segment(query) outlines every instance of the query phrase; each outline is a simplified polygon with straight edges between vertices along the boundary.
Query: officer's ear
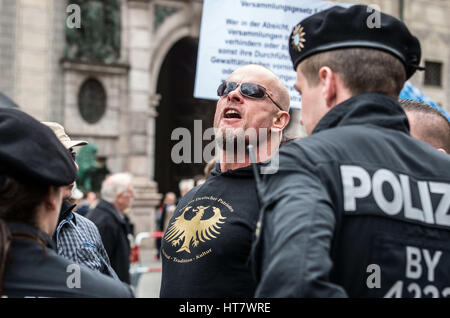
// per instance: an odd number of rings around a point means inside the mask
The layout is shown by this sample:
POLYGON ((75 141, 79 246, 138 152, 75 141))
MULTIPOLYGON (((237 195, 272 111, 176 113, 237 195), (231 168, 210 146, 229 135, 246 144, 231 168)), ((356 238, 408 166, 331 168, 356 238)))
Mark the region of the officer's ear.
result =
POLYGON ((320 68, 318 73, 319 79, 322 86, 321 93, 325 101, 327 108, 331 108, 335 105, 337 89, 336 84, 336 75, 331 68, 327 67, 328 66, 324 66, 320 68))
POLYGON ((324 66, 320 68, 320 69, 318 74, 322 88, 322 92, 321 92, 327 107, 330 109, 344 101, 350 98, 352 95, 348 89, 347 89, 338 73, 334 72, 330 67, 324 66))

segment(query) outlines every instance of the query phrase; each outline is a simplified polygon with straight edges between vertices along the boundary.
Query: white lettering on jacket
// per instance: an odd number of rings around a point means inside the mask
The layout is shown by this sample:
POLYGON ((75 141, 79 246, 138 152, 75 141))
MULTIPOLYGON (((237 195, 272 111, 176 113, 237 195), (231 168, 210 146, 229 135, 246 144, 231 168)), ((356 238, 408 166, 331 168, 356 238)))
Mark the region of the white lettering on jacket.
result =
POLYGON ((358 200, 364 199, 372 195, 374 202, 378 207, 382 211, 389 216, 399 216, 411 220, 423 223, 444 226, 450 228, 450 216, 449 212, 450 204, 450 184, 441 182, 429 181, 422 180, 418 181, 412 180, 408 175, 402 174, 397 174, 387 169, 378 169, 371 177, 368 171, 360 166, 350 165, 343 165, 340 167, 343 189, 344 211, 349 212, 358 212, 358 200), (419 195, 415 202, 420 201, 420 208, 413 205, 413 200, 411 188, 413 185, 418 191, 419 195), (440 194, 440 199, 434 211, 431 198, 431 194, 440 194), (383 190, 384 183, 389 185, 392 191, 392 195, 387 198, 383 190))

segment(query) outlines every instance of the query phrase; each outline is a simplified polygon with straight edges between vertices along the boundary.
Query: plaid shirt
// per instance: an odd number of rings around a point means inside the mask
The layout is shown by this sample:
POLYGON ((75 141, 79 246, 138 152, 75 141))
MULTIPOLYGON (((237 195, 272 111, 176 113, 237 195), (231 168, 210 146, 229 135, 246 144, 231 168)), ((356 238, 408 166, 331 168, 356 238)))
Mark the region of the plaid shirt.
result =
POLYGON ((97 227, 93 222, 82 216, 71 211, 76 205, 70 206, 64 201, 61 213, 66 216, 58 225, 54 236, 56 243, 58 254, 78 264, 84 265, 94 270, 119 280, 117 275, 112 268, 97 227))

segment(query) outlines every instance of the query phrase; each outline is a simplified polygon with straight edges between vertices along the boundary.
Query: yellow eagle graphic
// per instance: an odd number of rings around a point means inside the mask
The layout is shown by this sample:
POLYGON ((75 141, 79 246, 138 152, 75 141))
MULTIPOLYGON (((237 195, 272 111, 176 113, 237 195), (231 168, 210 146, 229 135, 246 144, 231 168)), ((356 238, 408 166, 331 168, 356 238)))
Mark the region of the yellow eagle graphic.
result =
POLYGON ((214 215, 206 220, 202 220, 203 215, 210 206, 199 206, 191 211, 196 213, 194 217, 189 220, 185 219, 185 213, 191 209, 191 206, 186 206, 181 215, 176 218, 167 230, 165 237, 166 241, 171 242, 172 246, 176 246, 180 244, 180 241, 184 239, 182 246, 176 251, 177 253, 184 251, 191 253, 190 248, 191 241, 194 247, 198 246, 199 240, 203 242, 206 240, 210 240, 217 237, 210 233, 221 234, 217 231, 221 227, 217 224, 223 224, 222 220, 227 219, 221 215, 219 208, 213 206, 214 215))

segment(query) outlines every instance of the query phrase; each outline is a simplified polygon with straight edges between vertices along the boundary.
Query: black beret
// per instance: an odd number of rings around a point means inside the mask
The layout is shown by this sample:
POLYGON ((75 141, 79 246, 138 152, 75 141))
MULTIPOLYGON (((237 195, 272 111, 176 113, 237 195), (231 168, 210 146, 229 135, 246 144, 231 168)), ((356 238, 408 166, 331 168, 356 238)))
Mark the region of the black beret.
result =
POLYGON ((26 182, 31 182, 37 184, 53 185, 58 186, 69 185, 75 180, 77 171, 72 158, 69 152, 58 139, 52 130, 29 115, 18 109, 10 108, 0 108, 0 176, 10 176, 26 182))
POLYGON ((289 50, 295 71, 300 62, 306 58, 318 53, 343 48, 372 48, 390 53, 402 61, 405 67, 407 79, 411 77, 417 69, 423 69, 418 66, 421 56, 421 50, 419 40, 411 34, 404 23, 394 17, 380 12, 380 27, 375 26, 370 28, 367 21, 372 22, 370 15, 374 14, 374 10, 363 5, 355 5, 348 8, 336 6, 307 17, 295 26, 289 39, 289 50))

